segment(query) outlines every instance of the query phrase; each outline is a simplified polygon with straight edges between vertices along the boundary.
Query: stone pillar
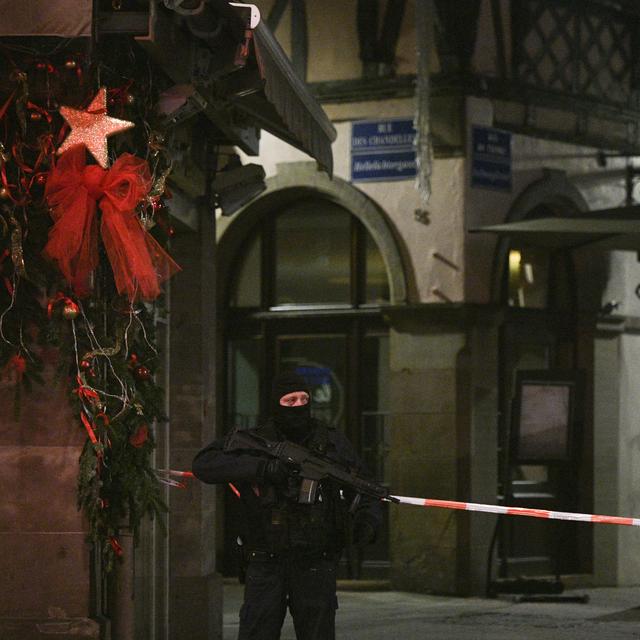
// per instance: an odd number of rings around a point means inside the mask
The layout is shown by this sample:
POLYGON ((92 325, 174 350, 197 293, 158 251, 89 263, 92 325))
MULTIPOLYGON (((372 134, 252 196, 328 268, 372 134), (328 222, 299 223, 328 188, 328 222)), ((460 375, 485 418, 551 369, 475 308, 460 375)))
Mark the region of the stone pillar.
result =
MULTIPOLYGON (((459 395, 467 398, 461 404, 459 416, 459 435, 468 453, 464 462, 459 468, 459 477, 463 480, 459 486, 460 500, 472 502, 496 504, 498 483, 498 452, 497 447, 498 417, 498 328, 495 316, 489 315, 485 317, 478 317, 470 328, 467 354, 469 367, 459 366, 458 385, 459 395), (469 413, 462 410, 465 404, 469 413)), ((459 545, 468 548, 466 561, 459 564, 458 588, 461 595, 485 595, 489 547, 497 521, 496 515, 470 514, 466 540, 459 537, 459 545)))
MULTIPOLYGON (((496 502, 497 455, 496 372, 497 343, 495 327, 479 325, 477 319, 467 324, 463 314, 452 314, 451 322, 443 323, 442 310, 421 309, 419 321, 398 319, 391 332, 391 410, 392 414, 391 483, 394 493, 410 496, 467 501, 496 502)), ((464 512, 392 505, 390 524, 391 554, 391 580, 393 589, 466 595, 484 593, 488 550, 494 519, 464 512)))
MULTIPOLYGON (((456 357, 465 344, 465 336, 460 333, 435 332, 416 334, 394 331, 390 333, 392 434, 391 447, 391 485, 395 493, 402 495, 443 499, 455 499, 457 495, 456 365, 456 357)), ((391 549, 391 582, 394 589, 423 592, 456 593, 456 561, 459 518, 451 511, 393 505, 391 509, 390 529, 391 549)))
MULTIPOLYGON (((617 515, 619 489, 618 485, 620 390, 619 392, 619 353, 620 343, 619 334, 596 335, 594 346, 594 512, 609 515, 617 515)), ((617 584, 618 568, 618 527, 594 527, 594 579, 596 584, 609 586, 617 584)))
MULTIPOLYGON (((214 257, 215 241, 213 211, 202 207, 199 232, 184 231, 176 235, 171 252, 183 270, 173 278, 171 290, 170 417, 170 467, 190 471, 193 458, 200 448, 214 437, 215 399, 214 359, 215 355, 215 270, 214 257)), ((174 640, 215 640, 222 637, 222 580, 215 570, 215 489, 192 480, 185 491, 175 490, 170 493, 170 566, 169 639, 174 640)))
MULTIPOLYGON (((640 379, 638 364, 640 360, 640 336, 620 333, 620 328, 610 327, 596 334, 594 352, 594 513, 610 515, 637 516, 640 512, 640 424, 637 419, 640 412, 640 397, 638 390, 640 379)), ((617 586, 638 584, 640 580, 640 559, 637 553, 637 532, 633 528, 595 525, 594 530, 594 580, 598 585, 617 586)))

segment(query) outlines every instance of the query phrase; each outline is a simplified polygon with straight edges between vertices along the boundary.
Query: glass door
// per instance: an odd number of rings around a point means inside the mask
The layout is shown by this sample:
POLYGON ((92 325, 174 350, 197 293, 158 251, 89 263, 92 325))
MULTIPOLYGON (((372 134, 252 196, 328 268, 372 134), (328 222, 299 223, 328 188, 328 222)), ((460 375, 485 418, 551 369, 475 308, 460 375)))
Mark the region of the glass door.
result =
POLYGON ((228 370, 228 379, 227 383, 228 403, 226 432, 235 427, 248 428, 257 426, 261 412, 260 403, 260 388, 262 345, 262 340, 258 335, 249 337, 233 339, 229 344, 228 355, 230 366, 228 370))
MULTIPOLYGON (((361 402, 359 414, 359 441, 360 453, 367 468, 379 482, 388 486, 389 476, 388 466, 391 437, 391 427, 389 393, 389 335, 385 332, 369 331, 362 337, 362 350, 360 356, 360 379, 359 383, 361 402)), ((375 543, 358 552, 354 578, 387 578, 389 567, 389 503, 383 503, 383 522, 375 543)))
MULTIPOLYGON (((388 332, 382 317, 382 308, 391 302, 391 281, 383 254, 364 223, 345 208, 319 194, 305 191, 298 199, 293 199, 265 214, 246 237, 232 264, 229 277, 223 284, 228 305, 223 327, 227 348, 224 432, 235 426, 247 428, 260 423, 269 416, 272 380, 279 371, 297 369, 311 384, 312 414, 334 428, 342 429, 378 480, 385 480, 389 421, 387 400, 388 332)), ((348 564, 353 577, 374 562, 388 566, 388 537, 386 524, 375 548, 368 549, 363 562, 358 559, 348 564)), ((225 527, 227 533, 235 520, 233 499, 228 494, 225 527)), ((229 544, 236 538, 226 533, 224 569, 228 576, 229 544)))

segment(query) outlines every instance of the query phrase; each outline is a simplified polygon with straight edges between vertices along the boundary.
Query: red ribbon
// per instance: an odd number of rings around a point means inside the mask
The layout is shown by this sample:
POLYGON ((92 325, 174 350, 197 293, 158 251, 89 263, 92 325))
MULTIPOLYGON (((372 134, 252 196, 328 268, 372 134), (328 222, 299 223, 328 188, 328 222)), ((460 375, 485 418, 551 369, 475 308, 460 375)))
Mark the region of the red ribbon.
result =
POLYGON ((112 536, 109 538, 109 542, 114 551, 116 555, 116 556, 121 557, 123 554, 123 550, 116 537, 112 536))
POLYGON ((94 445, 98 444, 98 440, 96 436, 92 425, 89 420, 83 412, 80 413, 81 420, 84 426, 91 441, 94 445))
MULTIPOLYGON (((8 277, 3 275, 2 278, 6 289, 10 296, 13 296, 13 292, 14 290, 13 285, 11 281, 8 277)), ((0 274, 2 270, 2 265, 4 261, 10 254, 9 250, 5 249, 0 256, 0 274)))
POLYGON ((27 109, 31 111, 39 114, 46 119, 49 124, 52 122, 52 117, 49 112, 45 109, 34 103, 28 101, 26 105, 27 109))
POLYGON ((72 391, 77 394, 82 401, 86 400, 91 403, 95 403, 99 402, 99 394, 93 389, 87 386, 85 386, 80 376, 76 376, 76 382, 78 383, 78 387, 72 391))
POLYGON ((11 103, 15 97, 16 91, 15 89, 0 108, 0 120, 4 117, 11 103))
POLYGON ((179 266, 145 230, 136 216, 135 208, 151 188, 151 178, 147 162, 128 153, 121 155, 110 169, 106 170, 97 165, 87 165, 84 145, 76 145, 63 154, 51 172, 45 190, 45 196, 51 208, 54 222, 44 254, 54 260, 78 296, 89 294, 89 277, 98 264, 98 232, 97 207, 101 209, 100 235, 113 270, 117 291, 131 299, 153 300, 160 294, 160 284, 179 270, 179 266))

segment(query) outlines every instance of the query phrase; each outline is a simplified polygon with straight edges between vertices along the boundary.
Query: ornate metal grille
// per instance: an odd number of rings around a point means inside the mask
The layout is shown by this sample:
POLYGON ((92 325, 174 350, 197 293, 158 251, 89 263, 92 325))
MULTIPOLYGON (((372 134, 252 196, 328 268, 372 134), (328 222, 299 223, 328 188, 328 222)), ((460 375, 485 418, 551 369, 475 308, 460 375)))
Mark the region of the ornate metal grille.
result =
POLYGON ((595 2, 572 2, 568 0, 521 0, 512 3, 513 37, 513 77, 524 84, 608 102, 632 104, 637 85, 634 71, 638 50, 639 19, 637 14, 629 13, 595 2))

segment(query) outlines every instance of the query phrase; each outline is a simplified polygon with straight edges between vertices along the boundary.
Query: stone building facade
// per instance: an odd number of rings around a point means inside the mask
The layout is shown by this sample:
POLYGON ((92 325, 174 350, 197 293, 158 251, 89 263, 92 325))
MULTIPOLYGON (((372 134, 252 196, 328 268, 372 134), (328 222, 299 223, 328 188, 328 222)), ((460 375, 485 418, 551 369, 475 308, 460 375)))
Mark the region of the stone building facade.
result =
MULTIPOLYGON (((219 217, 220 337, 227 356, 221 371, 219 431, 241 418, 250 423, 264 408, 265 379, 279 366, 310 366, 346 403, 346 416, 335 419, 359 445, 396 494, 634 516, 639 510, 634 486, 637 433, 632 389, 640 373, 633 355, 640 301, 634 291, 640 276, 636 255, 614 242, 602 248, 595 232, 574 244, 537 237, 477 232, 478 228, 538 218, 578 218, 590 211, 620 207, 633 198, 633 156, 638 146, 633 68, 620 62, 633 47, 626 26, 637 23, 638 13, 628 4, 586 3, 580 10, 550 2, 467 2, 464 8, 436 1, 390 4, 386 15, 380 3, 337 2, 307 3, 305 15, 285 3, 258 3, 336 126, 333 181, 303 154, 265 135, 258 161, 267 173, 267 190, 233 217, 219 217), (299 264, 287 251, 278 220, 336 204, 351 215, 379 248, 388 280, 388 294, 376 303, 351 298, 346 305, 300 297, 289 301, 278 297, 287 263, 299 264), (414 119, 417 52, 428 57, 431 70, 430 122, 434 151, 429 202, 424 203, 413 179, 357 181, 352 174, 353 124, 414 119), (565 376, 572 395, 569 446, 563 458, 518 458, 511 447, 524 372, 532 372, 539 384, 565 376), (508 186, 482 183, 474 134, 504 134, 510 150, 508 186), (328 355, 328 335, 344 336, 345 364, 328 355), (393 17, 398 18, 392 66, 382 53, 393 17), (372 356, 363 346, 373 331, 373 315, 385 345, 372 356), (425 19, 431 37, 422 49, 416 41, 416 21, 425 19), (275 238, 275 257, 284 264, 282 273, 269 267, 267 238, 275 238), (577 24, 593 27, 577 53, 577 24), (263 261, 250 259, 252 242, 261 242, 263 261), (325 340, 324 361, 310 339, 325 340), (358 359, 367 353, 375 362, 358 359)), ((623 528, 501 522, 491 516, 391 506, 386 544, 360 565, 360 575, 386 575, 393 588, 463 594, 485 593, 512 578, 527 576, 601 585, 638 583, 639 576, 631 532, 623 528)), ((337 261, 335 248, 325 248, 328 262, 337 261)), ((318 235, 339 233, 317 227, 318 235)))

